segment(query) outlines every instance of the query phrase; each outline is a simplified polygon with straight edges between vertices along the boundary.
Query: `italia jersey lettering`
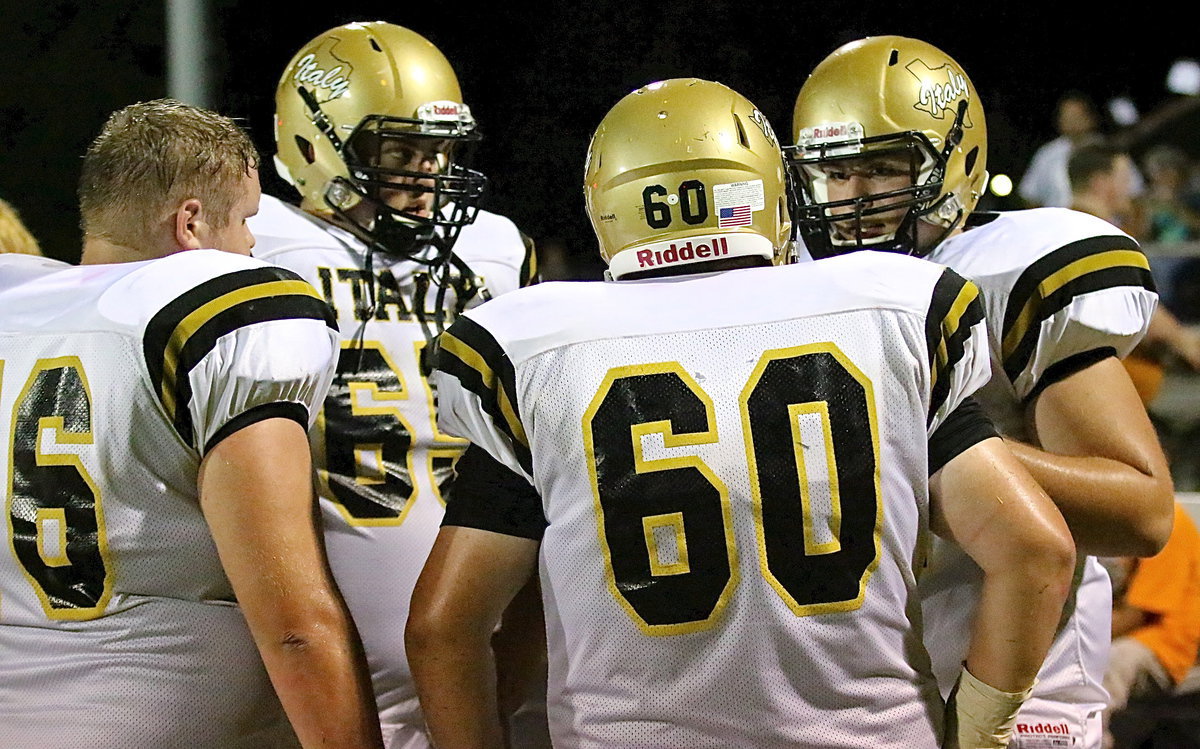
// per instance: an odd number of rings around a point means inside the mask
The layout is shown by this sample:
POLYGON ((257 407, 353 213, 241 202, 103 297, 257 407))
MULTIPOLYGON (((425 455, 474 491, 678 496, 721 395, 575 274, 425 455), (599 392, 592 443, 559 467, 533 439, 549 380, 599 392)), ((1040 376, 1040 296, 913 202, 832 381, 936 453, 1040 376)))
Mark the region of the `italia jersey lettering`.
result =
MULTIPOLYGON (((431 366, 431 342, 438 334, 438 288, 428 266, 375 251, 368 264, 366 246, 350 233, 276 199, 264 196, 259 214, 251 219, 256 256, 294 271, 316 287, 334 312, 341 337, 337 373, 311 436, 327 550, 335 578, 346 599, 365 646, 386 739, 401 746, 428 746, 423 720, 404 649, 403 632, 412 590, 438 531, 455 462, 467 443, 440 431, 435 423, 436 392, 424 376, 431 366)), ((537 272, 532 246, 506 218, 482 211, 474 224, 465 226, 453 250, 471 270, 467 277, 459 269, 441 299, 443 321, 447 326, 460 309, 471 308, 529 282, 537 272)))

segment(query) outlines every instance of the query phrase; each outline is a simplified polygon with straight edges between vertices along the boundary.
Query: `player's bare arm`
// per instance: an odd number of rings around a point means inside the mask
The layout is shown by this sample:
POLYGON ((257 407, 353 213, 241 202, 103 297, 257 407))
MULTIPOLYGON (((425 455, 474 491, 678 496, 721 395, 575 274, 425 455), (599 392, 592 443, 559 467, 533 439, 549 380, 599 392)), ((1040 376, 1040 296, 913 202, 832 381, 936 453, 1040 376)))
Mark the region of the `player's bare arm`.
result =
POLYGON ((504 743, 497 704, 496 673, 492 647, 493 632, 510 603, 535 571, 539 543, 534 540, 467 527, 443 526, 414 590, 405 636, 408 657, 427 724, 437 746, 443 749, 503 747, 504 743))
MULTIPOLYGON (((1052 502, 997 437, 979 442, 954 458, 931 477, 931 525, 935 532, 958 543, 985 573, 966 662, 966 672, 985 685, 1003 693, 1020 694, 1031 688, 1055 634, 1070 587, 1075 558, 1074 547, 1067 526, 1052 502)), ((961 722, 959 736, 970 727, 961 722)), ((974 743, 970 746, 992 746, 987 743, 974 743)), ((1018 703, 1010 711, 1014 719, 1018 703)))
POLYGON ((308 440, 302 427, 292 420, 276 418, 253 423, 222 440, 204 457, 199 476, 200 502, 223 564, 275 688, 303 747, 362 747, 383 746, 370 684, 357 632, 329 572, 314 513, 308 440))
POLYGON ((1125 370, 1116 358, 1109 357, 1047 387, 1026 410, 1026 415, 1039 446, 1009 441, 1010 448, 1056 503, 1066 519, 1081 553, 1108 556, 1149 556, 1159 552, 1169 536, 1173 517, 1173 490, 1168 465, 1152 425, 1125 370))
POLYGON ((506 726, 510 717, 528 700, 545 693, 547 670, 547 649, 544 614, 538 577, 534 573, 513 599, 502 616, 499 628, 492 636, 492 648, 495 656, 497 675, 497 697, 500 720, 506 726))

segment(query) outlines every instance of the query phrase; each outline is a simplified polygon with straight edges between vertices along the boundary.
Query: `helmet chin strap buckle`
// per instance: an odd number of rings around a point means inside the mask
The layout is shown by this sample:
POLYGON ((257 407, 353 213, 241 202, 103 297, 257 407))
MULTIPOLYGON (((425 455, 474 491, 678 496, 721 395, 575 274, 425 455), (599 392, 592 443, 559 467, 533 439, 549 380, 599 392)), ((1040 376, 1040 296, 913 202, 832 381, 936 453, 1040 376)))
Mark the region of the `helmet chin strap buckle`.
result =
POLYGON ((326 193, 326 200, 332 206, 343 211, 349 210, 361 202, 362 198, 359 194, 343 181, 339 179, 335 179, 328 187, 326 193))

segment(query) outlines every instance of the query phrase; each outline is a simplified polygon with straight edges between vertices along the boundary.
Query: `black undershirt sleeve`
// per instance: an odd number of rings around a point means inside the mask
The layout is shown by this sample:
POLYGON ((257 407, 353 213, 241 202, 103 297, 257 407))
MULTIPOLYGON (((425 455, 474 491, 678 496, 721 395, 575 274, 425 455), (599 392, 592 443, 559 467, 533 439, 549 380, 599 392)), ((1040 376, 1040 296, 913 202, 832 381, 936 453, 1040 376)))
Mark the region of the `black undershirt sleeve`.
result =
POLYGON ((951 460, 972 446, 986 439, 999 436, 993 424, 974 398, 968 397, 950 414, 929 439, 928 444, 929 476, 933 475, 951 460))
POLYGON ((442 525, 468 527, 540 541, 547 525, 541 499, 533 486, 523 477, 496 460, 482 448, 471 444, 455 466, 456 478, 451 488, 442 525))
POLYGON ((1031 403, 1048 387, 1067 378, 1076 373, 1110 357, 1116 357, 1116 350, 1112 347, 1102 347, 1085 351, 1066 358, 1049 367, 1025 400, 1026 405, 1031 403))
POLYGON ((272 418, 286 418, 296 421, 307 433, 309 426, 309 411, 305 405, 293 402, 283 401, 260 404, 253 407, 232 418, 216 431, 205 446, 202 454, 206 455, 219 443, 236 432, 257 422, 272 418))

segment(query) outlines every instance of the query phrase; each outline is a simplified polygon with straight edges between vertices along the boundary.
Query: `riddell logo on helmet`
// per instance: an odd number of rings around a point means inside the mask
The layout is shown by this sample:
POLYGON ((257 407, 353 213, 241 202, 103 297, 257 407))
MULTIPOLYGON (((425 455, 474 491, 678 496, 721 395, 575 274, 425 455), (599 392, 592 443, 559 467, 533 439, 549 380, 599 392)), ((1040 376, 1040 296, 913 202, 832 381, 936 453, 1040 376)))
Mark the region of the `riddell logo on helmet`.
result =
POLYGON ((1065 723, 1058 724, 1044 723, 1031 724, 1019 723, 1015 727, 1018 734, 1066 735, 1070 735, 1069 725, 1065 723))
POLYGON ((451 100, 437 100, 424 103, 416 109, 416 119, 449 123, 468 124, 473 122, 469 107, 462 103, 451 100))
POLYGON ((645 249, 637 251, 636 256, 640 268, 651 268, 662 265, 683 262, 688 262, 699 259, 715 258, 729 254, 727 238, 723 237, 715 237, 708 243, 693 243, 689 241, 680 246, 673 242, 664 250, 645 249))
POLYGON ((798 138, 798 143, 803 146, 811 146, 836 142, 861 140, 863 136, 863 126, 857 122, 832 122, 801 129, 798 138))
POLYGON ((848 126, 845 124, 837 124, 839 125, 813 127, 811 137, 816 138, 832 138, 845 137, 848 133, 848 126))

